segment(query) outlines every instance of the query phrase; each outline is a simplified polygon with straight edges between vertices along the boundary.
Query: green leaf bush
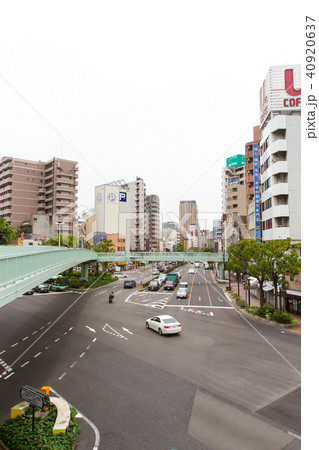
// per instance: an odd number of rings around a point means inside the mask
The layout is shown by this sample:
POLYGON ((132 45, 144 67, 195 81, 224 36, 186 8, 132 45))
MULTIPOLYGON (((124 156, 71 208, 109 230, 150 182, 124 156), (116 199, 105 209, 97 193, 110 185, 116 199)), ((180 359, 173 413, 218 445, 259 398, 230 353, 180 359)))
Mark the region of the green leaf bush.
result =
POLYGON ((77 435, 80 434, 81 430, 77 423, 75 418, 77 411, 73 408, 71 409, 70 422, 65 434, 53 434, 52 430, 55 423, 57 413, 55 405, 51 405, 45 417, 35 419, 34 434, 32 431, 32 407, 30 406, 24 414, 13 419, 7 419, 0 428, 0 441, 6 446, 8 450, 69 450, 73 449, 77 435))

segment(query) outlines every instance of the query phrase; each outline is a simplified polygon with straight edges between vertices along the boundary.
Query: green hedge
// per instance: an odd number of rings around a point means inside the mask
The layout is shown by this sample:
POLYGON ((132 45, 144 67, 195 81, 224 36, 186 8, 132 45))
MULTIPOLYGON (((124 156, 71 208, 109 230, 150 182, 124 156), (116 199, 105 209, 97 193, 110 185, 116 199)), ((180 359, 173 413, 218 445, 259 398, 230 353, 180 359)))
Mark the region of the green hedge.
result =
POLYGON ((52 434, 52 430, 55 423, 57 413, 55 405, 51 405, 45 417, 41 418, 35 419, 34 433, 32 433, 32 407, 30 406, 24 414, 14 419, 8 419, 0 428, 0 439, 5 446, 10 450, 70 450, 74 447, 76 436, 80 434, 81 430, 77 423, 75 417, 77 412, 73 407, 71 410, 71 416, 69 425, 65 434, 52 434))
POLYGON ((272 306, 265 305, 261 308, 255 307, 250 307, 248 308, 248 312, 249 312, 260 317, 267 319, 267 317, 272 321, 279 323, 285 324, 294 323, 294 321, 290 315, 286 312, 282 312, 278 310, 277 310, 272 306))

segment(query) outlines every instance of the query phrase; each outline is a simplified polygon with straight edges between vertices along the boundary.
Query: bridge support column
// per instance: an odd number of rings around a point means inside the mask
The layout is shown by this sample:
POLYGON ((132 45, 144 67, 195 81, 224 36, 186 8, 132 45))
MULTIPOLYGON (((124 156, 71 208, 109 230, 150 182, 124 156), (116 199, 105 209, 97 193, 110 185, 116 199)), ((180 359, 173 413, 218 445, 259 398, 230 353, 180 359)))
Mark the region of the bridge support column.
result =
POLYGON ((81 266, 81 275, 80 279, 83 280, 88 281, 88 267, 89 269, 88 263, 82 263, 81 266))
POLYGON ((224 263, 218 263, 218 278, 220 279, 224 279, 224 263))

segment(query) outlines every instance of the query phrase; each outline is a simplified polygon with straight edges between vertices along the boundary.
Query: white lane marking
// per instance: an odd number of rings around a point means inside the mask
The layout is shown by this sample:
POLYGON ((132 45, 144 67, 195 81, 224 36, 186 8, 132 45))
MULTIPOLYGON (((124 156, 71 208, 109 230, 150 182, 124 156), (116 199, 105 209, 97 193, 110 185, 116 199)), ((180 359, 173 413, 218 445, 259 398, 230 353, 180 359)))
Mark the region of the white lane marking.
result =
POLYGON ((91 346, 91 344, 87 346, 86 349, 89 350, 91 346))
POLYGON ((58 342, 60 339, 61 338, 57 338, 54 342, 58 342))
POLYGON ((85 354, 85 352, 83 352, 80 356, 81 359, 85 354))
MULTIPOLYGON (((98 449, 100 442, 100 434, 98 429, 87 417, 82 414, 76 406, 75 407, 75 408, 80 416, 82 416, 83 420, 85 420, 88 425, 93 429, 95 436, 95 441, 94 445, 93 450, 98 450, 98 449)), ((57 396, 61 398, 66 401, 60 394, 51 387, 51 391, 57 396)), ((73 405, 72 405, 68 402, 72 408, 73 405)))
POLYGON ((22 341, 26 340, 30 337, 28 336, 27 336, 23 338, 22 341))
POLYGON ((70 367, 71 368, 73 368, 77 363, 77 361, 75 361, 75 363, 74 361, 70 367))
POLYGON ((11 349, 12 348, 18 345, 18 343, 14 343, 16 344, 11 345, 11 349))
POLYGON ((10 377, 15 373, 13 372, 11 373, 4 378, 4 380, 8 379, 10 377))
POLYGON ((30 361, 26 361, 25 363, 20 366, 22 368, 28 364, 29 364, 30 361))
POLYGON ((4 351, 0 352, 0 355, 6 352, 6 350, 2 350, 4 351))
POLYGON ((40 352, 38 353, 33 357, 35 358, 39 356, 42 352, 40 352))
POLYGON ((270 342, 250 323, 248 319, 241 314, 235 308, 235 310, 240 317, 249 324, 258 335, 275 351, 291 368, 297 372, 297 374, 301 376, 301 373, 290 363, 288 359, 283 356, 270 342))
POLYGON ((129 330, 126 328, 122 327, 123 330, 132 335, 133 333, 129 330))
POLYGON ((87 328, 91 331, 95 333, 96 333, 95 329, 92 328, 86 325, 86 329, 87 328))
POLYGON ((62 380, 66 374, 66 372, 65 372, 57 379, 62 380))
POLYGON ((35 335, 37 332, 37 330, 33 332, 32 335, 35 335))
POLYGON ((94 342, 98 339, 96 338, 95 338, 91 341, 94 342))

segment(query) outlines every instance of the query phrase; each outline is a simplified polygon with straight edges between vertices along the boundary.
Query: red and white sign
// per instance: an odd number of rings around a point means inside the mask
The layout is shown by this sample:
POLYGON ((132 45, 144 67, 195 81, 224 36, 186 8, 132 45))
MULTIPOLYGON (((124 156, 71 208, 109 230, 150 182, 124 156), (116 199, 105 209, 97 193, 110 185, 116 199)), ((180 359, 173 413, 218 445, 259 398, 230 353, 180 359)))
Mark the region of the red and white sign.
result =
POLYGON ((293 65, 291 66, 276 66, 270 67, 262 86, 260 90, 260 125, 262 126, 270 111, 276 111, 301 110, 301 65, 293 65))

